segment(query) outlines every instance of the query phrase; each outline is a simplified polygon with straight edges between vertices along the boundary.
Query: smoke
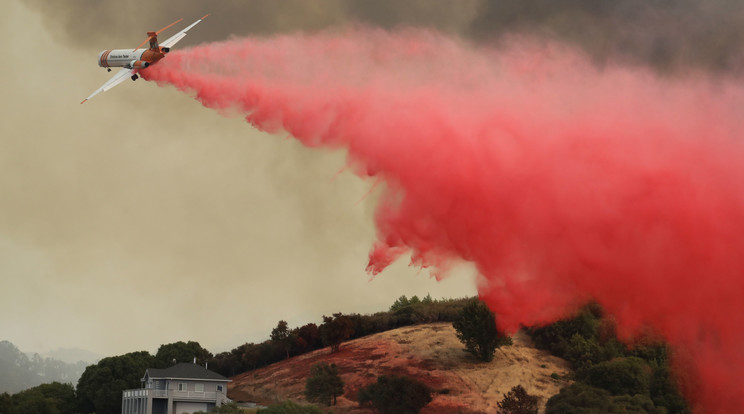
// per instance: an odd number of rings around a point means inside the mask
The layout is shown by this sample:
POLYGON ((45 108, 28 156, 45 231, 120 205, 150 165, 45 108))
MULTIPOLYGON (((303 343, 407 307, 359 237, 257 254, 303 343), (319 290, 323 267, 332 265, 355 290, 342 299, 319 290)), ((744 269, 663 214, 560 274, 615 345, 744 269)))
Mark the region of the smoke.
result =
POLYGON ((744 14, 738 2, 730 0, 699 1, 695 0, 570 0, 558 2, 547 0, 530 0, 526 1, 489 1, 484 3, 468 28, 468 33, 478 39, 488 39, 504 34, 519 32, 565 42, 582 49, 598 63, 620 60, 637 65, 647 65, 661 72, 681 72, 687 68, 704 69, 719 72, 740 72, 744 63, 741 46, 744 35, 744 14))
POLYGON ((410 252, 414 264, 444 273, 453 260, 473 261, 481 274, 479 294, 499 316, 501 327, 508 330, 561 318, 592 297, 617 318, 619 333, 627 339, 650 326, 674 345, 680 364, 687 364, 686 394, 701 413, 731 413, 744 409, 744 395, 739 377, 744 365, 744 300, 744 180, 742 127, 737 110, 744 104, 744 90, 736 84, 699 75, 662 79, 649 71, 612 65, 599 70, 584 56, 557 44, 514 38, 497 50, 480 47, 433 32, 362 28, 311 35, 237 39, 172 53, 160 63, 141 72, 145 79, 171 85, 194 95, 204 106, 228 113, 241 113, 256 129, 287 132, 308 146, 347 150, 350 167, 359 175, 385 184, 375 217, 379 237, 371 251, 368 270, 376 275, 401 255, 410 252))
POLYGON ((139 44, 148 30, 156 30, 181 17, 188 21, 211 12, 210 24, 200 25, 197 36, 188 36, 179 46, 226 39, 232 35, 238 36, 315 31, 358 23, 381 28, 426 28, 466 37, 487 43, 498 42, 513 33, 527 34, 570 44, 583 50, 596 62, 623 61, 665 72, 679 72, 691 68, 723 72, 740 72, 743 67, 744 13, 739 0, 566 0, 558 2, 550 0, 497 1, 493 0, 412 0, 404 2, 393 0, 288 0, 273 2, 258 0, 226 0, 218 2, 205 2, 201 0, 165 0, 158 2, 125 3, 111 0, 22 0, 45 16, 45 27, 62 36, 67 44, 99 50, 139 44))

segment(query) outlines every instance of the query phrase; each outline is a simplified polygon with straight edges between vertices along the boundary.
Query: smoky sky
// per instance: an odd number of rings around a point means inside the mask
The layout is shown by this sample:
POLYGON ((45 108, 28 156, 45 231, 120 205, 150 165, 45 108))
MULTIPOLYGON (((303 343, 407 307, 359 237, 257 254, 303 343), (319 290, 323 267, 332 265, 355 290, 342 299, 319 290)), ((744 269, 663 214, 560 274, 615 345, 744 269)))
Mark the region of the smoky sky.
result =
POLYGON ((505 36, 524 35, 557 39, 581 48, 599 64, 619 62, 650 66, 664 73, 688 69, 733 72, 741 70, 743 60, 741 46, 744 35, 744 12, 737 1, 729 0, 568 0, 564 1, 536 0, 487 1, 483 0, 438 1, 292 0, 281 1, 239 0, 208 2, 195 0, 127 3, 91 0, 49 2, 41 0, 23 0, 45 15, 51 29, 83 47, 90 47, 92 35, 105 44, 105 40, 134 42, 137 33, 165 26, 179 17, 189 21, 211 12, 211 23, 200 28, 200 37, 184 40, 186 44, 222 40, 231 36, 270 35, 278 33, 314 31, 351 24, 361 24, 388 29, 406 27, 429 28, 483 42, 497 42, 505 36))
MULTIPOLYGON (((185 23, 202 16, 205 10, 184 4, 89 2, 90 11, 81 2, 28 7, 28 3, 11 0, 0 17, 0 31, 8 41, 0 45, 0 54, 23 64, 0 67, 4 95, 0 101, 0 239, 0 340, 9 340, 23 351, 40 352, 61 347, 79 347, 107 356, 145 349, 154 352, 160 344, 194 340, 216 353, 250 341, 263 341, 280 318, 294 326, 322 322, 322 314, 381 311, 402 294, 437 298, 475 295, 474 270, 438 282, 404 263, 372 282, 365 270, 370 242, 374 237, 372 184, 345 171, 345 153, 313 151, 279 135, 263 134, 240 119, 211 112, 179 92, 144 81, 129 81, 81 106, 79 101, 111 77, 95 60, 100 49, 133 46, 142 41, 144 30, 158 29, 183 16, 185 23)), ((199 24, 178 47, 229 35, 229 3, 216 2, 223 17, 199 24)), ((288 27, 298 27, 296 21, 288 20, 288 27)))
POLYGON ((618 62, 650 66, 664 73, 693 70, 735 74, 741 66, 742 13, 734 1, 657 1, 623 0, 514 1, 362 0, 210 1, 12 0, 0 20, 0 30, 7 40, 0 49, 12 64, 0 68, 5 94, 0 103, 4 117, 0 129, 0 247, 3 294, 0 303, 0 333, 23 350, 36 351, 76 345, 108 356, 181 340, 196 340, 214 351, 265 338, 280 318, 294 325, 313 321, 330 312, 370 312, 384 309, 399 295, 463 296, 476 293, 468 270, 466 283, 451 277, 439 283, 409 271, 404 262, 369 283, 364 267, 375 232, 372 219, 376 196, 367 194, 372 184, 348 173, 333 175, 346 165, 344 154, 309 151, 295 142, 255 131, 239 119, 221 117, 169 88, 158 88, 147 82, 128 82, 82 106, 78 102, 110 78, 96 63, 97 51, 139 45, 148 30, 157 30, 182 17, 181 27, 211 12, 179 45, 178 49, 237 36, 266 36, 313 32, 356 25, 385 29, 428 28, 484 45, 514 36, 545 38, 582 48, 598 64, 618 62))

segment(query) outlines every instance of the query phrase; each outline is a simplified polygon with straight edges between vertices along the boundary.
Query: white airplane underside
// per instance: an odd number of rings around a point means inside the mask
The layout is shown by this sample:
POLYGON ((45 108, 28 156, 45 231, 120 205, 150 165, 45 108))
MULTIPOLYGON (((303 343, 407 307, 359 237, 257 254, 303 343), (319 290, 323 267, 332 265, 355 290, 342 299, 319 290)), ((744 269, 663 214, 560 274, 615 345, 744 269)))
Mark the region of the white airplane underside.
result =
POLYGON ((186 32, 204 19, 209 15, 205 15, 200 19, 190 25, 166 40, 158 44, 157 35, 182 20, 181 19, 156 32, 148 32, 148 38, 134 50, 126 49, 121 49, 105 50, 99 53, 98 58, 98 66, 107 68, 109 72, 113 66, 122 68, 102 86, 80 103, 82 104, 99 93, 107 91, 122 82, 128 77, 135 81, 138 77, 136 70, 143 69, 157 62, 164 57, 169 52, 171 47, 186 36, 186 32), (149 48, 145 49, 139 48, 149 41, 149 48))

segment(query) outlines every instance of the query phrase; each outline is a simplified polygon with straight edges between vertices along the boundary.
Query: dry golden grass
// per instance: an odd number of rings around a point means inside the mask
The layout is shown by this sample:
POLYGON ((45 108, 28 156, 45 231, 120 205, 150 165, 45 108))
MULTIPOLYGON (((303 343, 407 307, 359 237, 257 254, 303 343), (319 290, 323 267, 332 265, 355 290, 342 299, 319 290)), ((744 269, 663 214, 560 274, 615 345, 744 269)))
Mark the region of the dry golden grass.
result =
POLYGON ((489 363, 479 362, 466 352, 450 323, 438 323, 400 328, 344 343, 338 353, 330 354, 327 348, 297 357, 234 377, 229 387, 229 398, 240 401, 250 401, 267 404, 289 399, 306 404, 303 393, 306 378, 312 365, 319 362, 335 363, 345 383, 345 394, 338 399, 338 405, 330 408, 335 413, 370 412, 357 406, 356 395, 360 388, 375 381, 377 376, 387 374, 406 375, 425 383, 434 390, 433 401, 421 412, 426 413, 496 413, 496 404, 512 387, 521 384, 530 394, 540 396, 541 412, 547 399, 568 383, 564 380, 551 378, 552 373, 562 377, 569 373, 568 363, 534 347, 526 334, 519 332, 513 337, 514 344, 497 350, 493 361, 489 363))

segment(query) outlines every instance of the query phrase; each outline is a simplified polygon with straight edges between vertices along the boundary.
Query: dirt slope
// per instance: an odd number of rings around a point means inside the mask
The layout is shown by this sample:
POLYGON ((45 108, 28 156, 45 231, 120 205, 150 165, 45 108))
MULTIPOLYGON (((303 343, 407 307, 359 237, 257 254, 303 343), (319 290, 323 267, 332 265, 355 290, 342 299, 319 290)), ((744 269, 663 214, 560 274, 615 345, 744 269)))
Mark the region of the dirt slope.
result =
POLYGON ((401 328, 344 343, 338 353, 330 354, 327 348, 234 377, 228 388, 228 396, 234 400, 268 404, 287 399, 305 403, 303 391, 311 365, 320 362, 335 363, 345 384, 345 394, 338 399, 338 406, 332 408, 335 413, 363 413, 371 411, 359 408, 356 402, 356 394, 360 388, 375 381, 378 375, 388 374, 407 375, 425 383, 436 391, 431 402, 422 413, 496 413, 496 403, 514 386, 520 384, 531 394, 540 396, 541 411, 547 399, 567 383, 550 377, 554 373, 563 376, 569 372, 568 363, 545 352, 535 349, 526 334, 519 332, 513 338, 514 344, 497 350, 493 362, 479 363, 465 352, 450 323, 439 323, 401 328))

